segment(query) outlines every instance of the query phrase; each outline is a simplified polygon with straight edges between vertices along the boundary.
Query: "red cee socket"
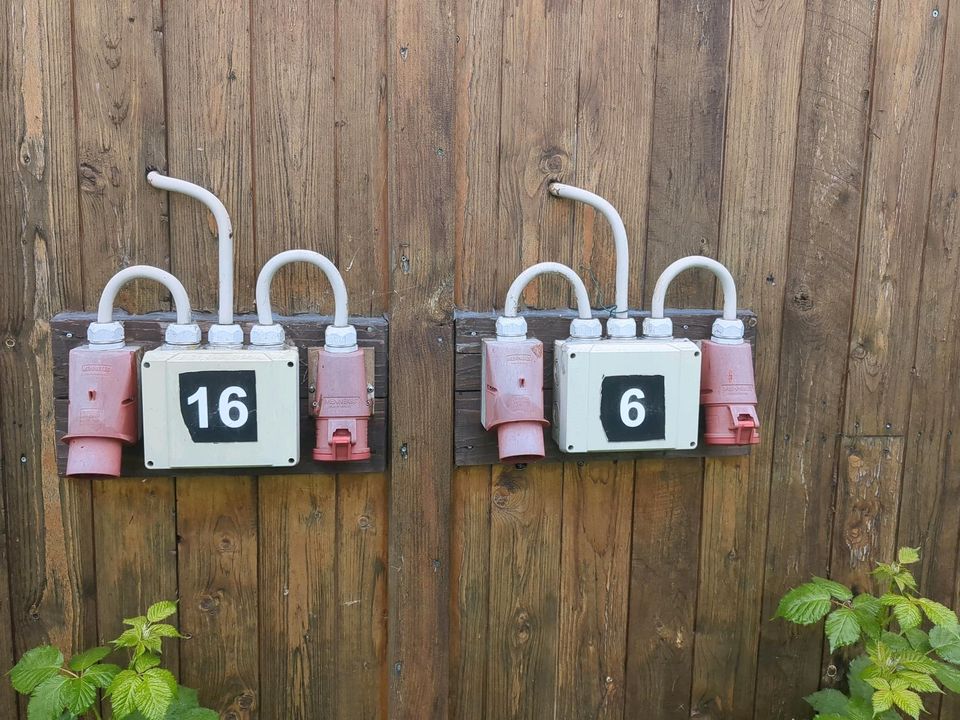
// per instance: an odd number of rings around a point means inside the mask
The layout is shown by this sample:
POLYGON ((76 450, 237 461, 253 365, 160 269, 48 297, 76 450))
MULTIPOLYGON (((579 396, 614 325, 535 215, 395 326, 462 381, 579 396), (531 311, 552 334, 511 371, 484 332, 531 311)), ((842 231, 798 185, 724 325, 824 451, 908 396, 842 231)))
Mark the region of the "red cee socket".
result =
POLYGON ((484 392, 484 409, 483 425, 486 430, 497 429, 500 460, 504 462, 527 462, 543 458, 545 453, 542 427, 549 424, 544 418, 543 383, 543 344, 535 338, 515 341, 485 340, 483 344, 484 392))
POLYGON ((316 377, 316 405, 312 407, 311 414, 316 418, 316 446, 313 452, 314 459, 318 461, 356 461, 368 459, 372 456, 368 443, 368 423, 373 411, 372 403, 368 398, 366 367, 363 349, 341 353, 318 350, 316 377))
POLYGON ((706 340, 701 343, 702 361, 700 402, 704 409, 705 421, 705 442, 710 445, 747 445, 760 443, 758 416, 756 412, 757 401, 754 376, 752 351, 749 343, 727 344, 706 340))
POLYGON ((126 347, 106 350, 85 346, 72 349, 69 355, 69 404, 67 433, 63 439, 68 445, 67 476, 109 476, 116 477, 120 476, 122 445, 135 443, 139 437, 138 416, 137 348, 126 347))

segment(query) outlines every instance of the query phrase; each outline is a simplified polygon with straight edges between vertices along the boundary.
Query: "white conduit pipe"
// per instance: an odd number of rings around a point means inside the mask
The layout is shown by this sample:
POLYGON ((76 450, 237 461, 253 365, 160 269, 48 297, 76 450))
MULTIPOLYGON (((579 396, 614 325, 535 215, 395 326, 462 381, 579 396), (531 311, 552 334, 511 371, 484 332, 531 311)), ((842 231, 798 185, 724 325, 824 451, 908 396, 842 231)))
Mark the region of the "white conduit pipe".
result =
POLYGON ((629 258, 629 249, 626 230, 621 216, 611 203, 597 194, 578 187, 560 183, 551 183, 547 189, 554 196, 573 200, 589 205, 599 211, 611 226, 616 250, 615 317, 624 319, 628 316, 629 258))
POLYGON ((217 225, 218 241, 219 296, 218 323, 226 326, 233 325, 234 290, 233 285, 233 232, 229 215, 223 203, 211 192, 200 186, 184 180, 164 175, 156 171, 152 171, 147 174, 147 180, 154 188, 184 194, 203 203, 213 214, 217 225))
POLYGON ((681 272, 693 268, 702 268, 710 271, 720 280, 723 294, 723 319, 733 321, 737 319, 737 296, 735 282, 733 276, 725 266, 713 259, 701 256, 689 256, 675 261, 665 269, 658 279, 654 291, 651 309, 651 316, 655 319, 664 319, 664 306, 666 294, 670 284, 681 272))
POLYGON ((294 262, 305 262, 313 264, 323 271, 333 290, 335 307, 334 326, 343 327, 348 326, 348 303, 347 290, 341 274, 334 263, 320 253, 307 250, 289 250, 276 254, 263 266, 258 277, 256 287, 256 301, 259 324, 265 326, 272 325, 273 321, 270 291, 274 276, 281 267, 294 262))
POLYGON ((507 294, 505 302, 504 316, 510 318, 517 317, 518 307, 523 291, 530 282, 539 275, 551 273, 560 274, 570 282, 575 292, 579 318, 585 320, 592 319, 589 296, 583 281, 577 273, 564 264, 553 262, 542 262, 529 267, 519 274, 510 287, 507 294))

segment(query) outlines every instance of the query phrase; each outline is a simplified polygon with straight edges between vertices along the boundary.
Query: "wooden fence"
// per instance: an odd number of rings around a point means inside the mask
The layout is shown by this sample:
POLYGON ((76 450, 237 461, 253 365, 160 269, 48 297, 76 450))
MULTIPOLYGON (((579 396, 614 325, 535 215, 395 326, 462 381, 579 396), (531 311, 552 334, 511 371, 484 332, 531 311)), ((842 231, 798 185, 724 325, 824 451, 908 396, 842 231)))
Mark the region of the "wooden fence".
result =
MULTIPOLYGON (((866 585, 871 564, 905 543, 923 547, 922 586, 937 599, 957 605, 960 475, 953 435, 960 419, 960 254, 956 249, 960 176, 960 23, 944 0, 382 0, 8 0, 0 24, 0 442, 2 454, 0 613, 0 672, 27 648, 47 640, 74 649, 113 637, 121 618, 164 596, 181 598, 179 621, 194 637, 171 649, 174 667, 225 719, 400 718, 412 720, 528 718, 807 718, 801 695, 832 682, 832 662, 817 632, 768 621, 782 592, 814 572, 866 585), (137 261, 168 267, 182 279, 198 307, 211 310, 215 301, 215 228, 196 203, 151 190, 143 176, 151 165, 205 185, 223 197, 236 227, 237 310, 251 310, 255 272, 277 250, 305 246, 335 258, 347 277, 353 313, 390 315, 390 471, 379 475, 137 478, 93 482, 56 476, 49 318, 61 310, 92 309, 108 276, 137 261), (633 308, 647 305, 658 272, 681 254, 704 253, 727 263, 739 281, 741 304, 758 314, 757 374, 764 442, 748 457, 452 469, 453 307, 484 311, 499 306, 513 276, 541 258, 569 263, 588 277, 597 307, 612 302, 613 255, 608 228, 593 212, 547 197, 546 184, 556 178, 595 190, 618 205, 631 236, 633 308)), ((278 311, 329 311, 331 297, 318 273, 298 268, 277 278, 278 311)), ((714 283, 691 273, 677 281, 671 305, 712 307, 714 283)), ((133 313, 170 307, 159 288, 143 283, 124 292, 118 305, 133 313)), ((544 281, 526 293, 530 306, 564 307, 570 298, 562 284, 544 281)), ((947 699, 928 708, 942 720, 960 718, 960 703, 947 699)), ((2 682, 0 716, 13 717, 17 700, 2 682)))

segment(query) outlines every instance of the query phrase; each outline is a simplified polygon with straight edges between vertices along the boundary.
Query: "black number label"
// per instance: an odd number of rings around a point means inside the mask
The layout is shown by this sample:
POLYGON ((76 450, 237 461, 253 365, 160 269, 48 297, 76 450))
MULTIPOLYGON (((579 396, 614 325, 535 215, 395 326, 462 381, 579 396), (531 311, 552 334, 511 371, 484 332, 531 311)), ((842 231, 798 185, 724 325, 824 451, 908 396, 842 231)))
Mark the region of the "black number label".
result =
POLYGON ((202 371, 179 374, 179 391, 181 415, 194 443, 256 442, 257 438, 256 389, 256 373, 252 370, 232 371, 202 371))
POLYGON ((665 404, 664 377, 660 375, 647 376, 637 375, 628 376, 609 376, 604 378, 601 385, 600 420, 608 442, 632 442, 665 439, 665 404))

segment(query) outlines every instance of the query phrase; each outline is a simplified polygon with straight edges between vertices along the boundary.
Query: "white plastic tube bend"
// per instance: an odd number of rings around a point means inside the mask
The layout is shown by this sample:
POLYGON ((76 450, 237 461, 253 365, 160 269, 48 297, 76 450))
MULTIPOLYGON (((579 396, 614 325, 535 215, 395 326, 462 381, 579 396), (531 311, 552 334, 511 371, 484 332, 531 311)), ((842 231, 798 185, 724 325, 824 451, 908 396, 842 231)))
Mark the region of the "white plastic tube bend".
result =
POLYGON ((566 278, 573 287, 575 293, 578 313, 580 319, 588 320, 592 318, 589 296, 585 286, 579 275, 569 267, 561 263, 551 262, 542 262, 529 267, 519 274, 510 287, 507 294, 505 302, 504 316, 510 318, 517 316, 519 302, 526 287, 533 279, 541 275, 550 273, 559 274, 566 278))
POLYGON ((550 193, 557 197, 569 199, 589 205, 601 213, 611 226, 616 250, 615 318, 627 318, 628 309, 629 265, 629 249, 626 230, 621 216, 610 202, 596 194, 581 188, 560 183, 551 183, 548 188, 550 193))
POLYGON ((201 202, 213 213, 216 222, 218 235, 219 303, 218 314, 218 324, 226 326, 233 324, 234 291, 233 284, 233 231, 229 215, 223 203, 212 193, 199 185, 180 179, 166 176, 156 171, 150 171, 147 176, 147 180, 154 188, 184 194, 201 202))
POLYGON ((273 321, 270 294, 273 279, 277 271, 285 265, 296 262, 305 262, 313 264, 323 271, 333 290, 335 307, 334 325, 338 327, 348 326, 348 303, 347 290, 341 274, 334 263, 320 253, 307 250, 288 250, 273 256, 261 269, 256 286, 256 301, 259 325, 272 325, 273 321))
POLYGON ((733 276, 725 266, 713 259, 701 256, 688 256, 674 262, 665 269, 658 279, 654 291, 651 308, 651 316, 655 319, 664 319, 664 307, 666 294, 670 284, 681 272, 693 268, 701 268, 711 271, 720 280, 723 294, 723 319, 729 321, 735 321, 737 317, 737 296, 735 282, 733 276))

